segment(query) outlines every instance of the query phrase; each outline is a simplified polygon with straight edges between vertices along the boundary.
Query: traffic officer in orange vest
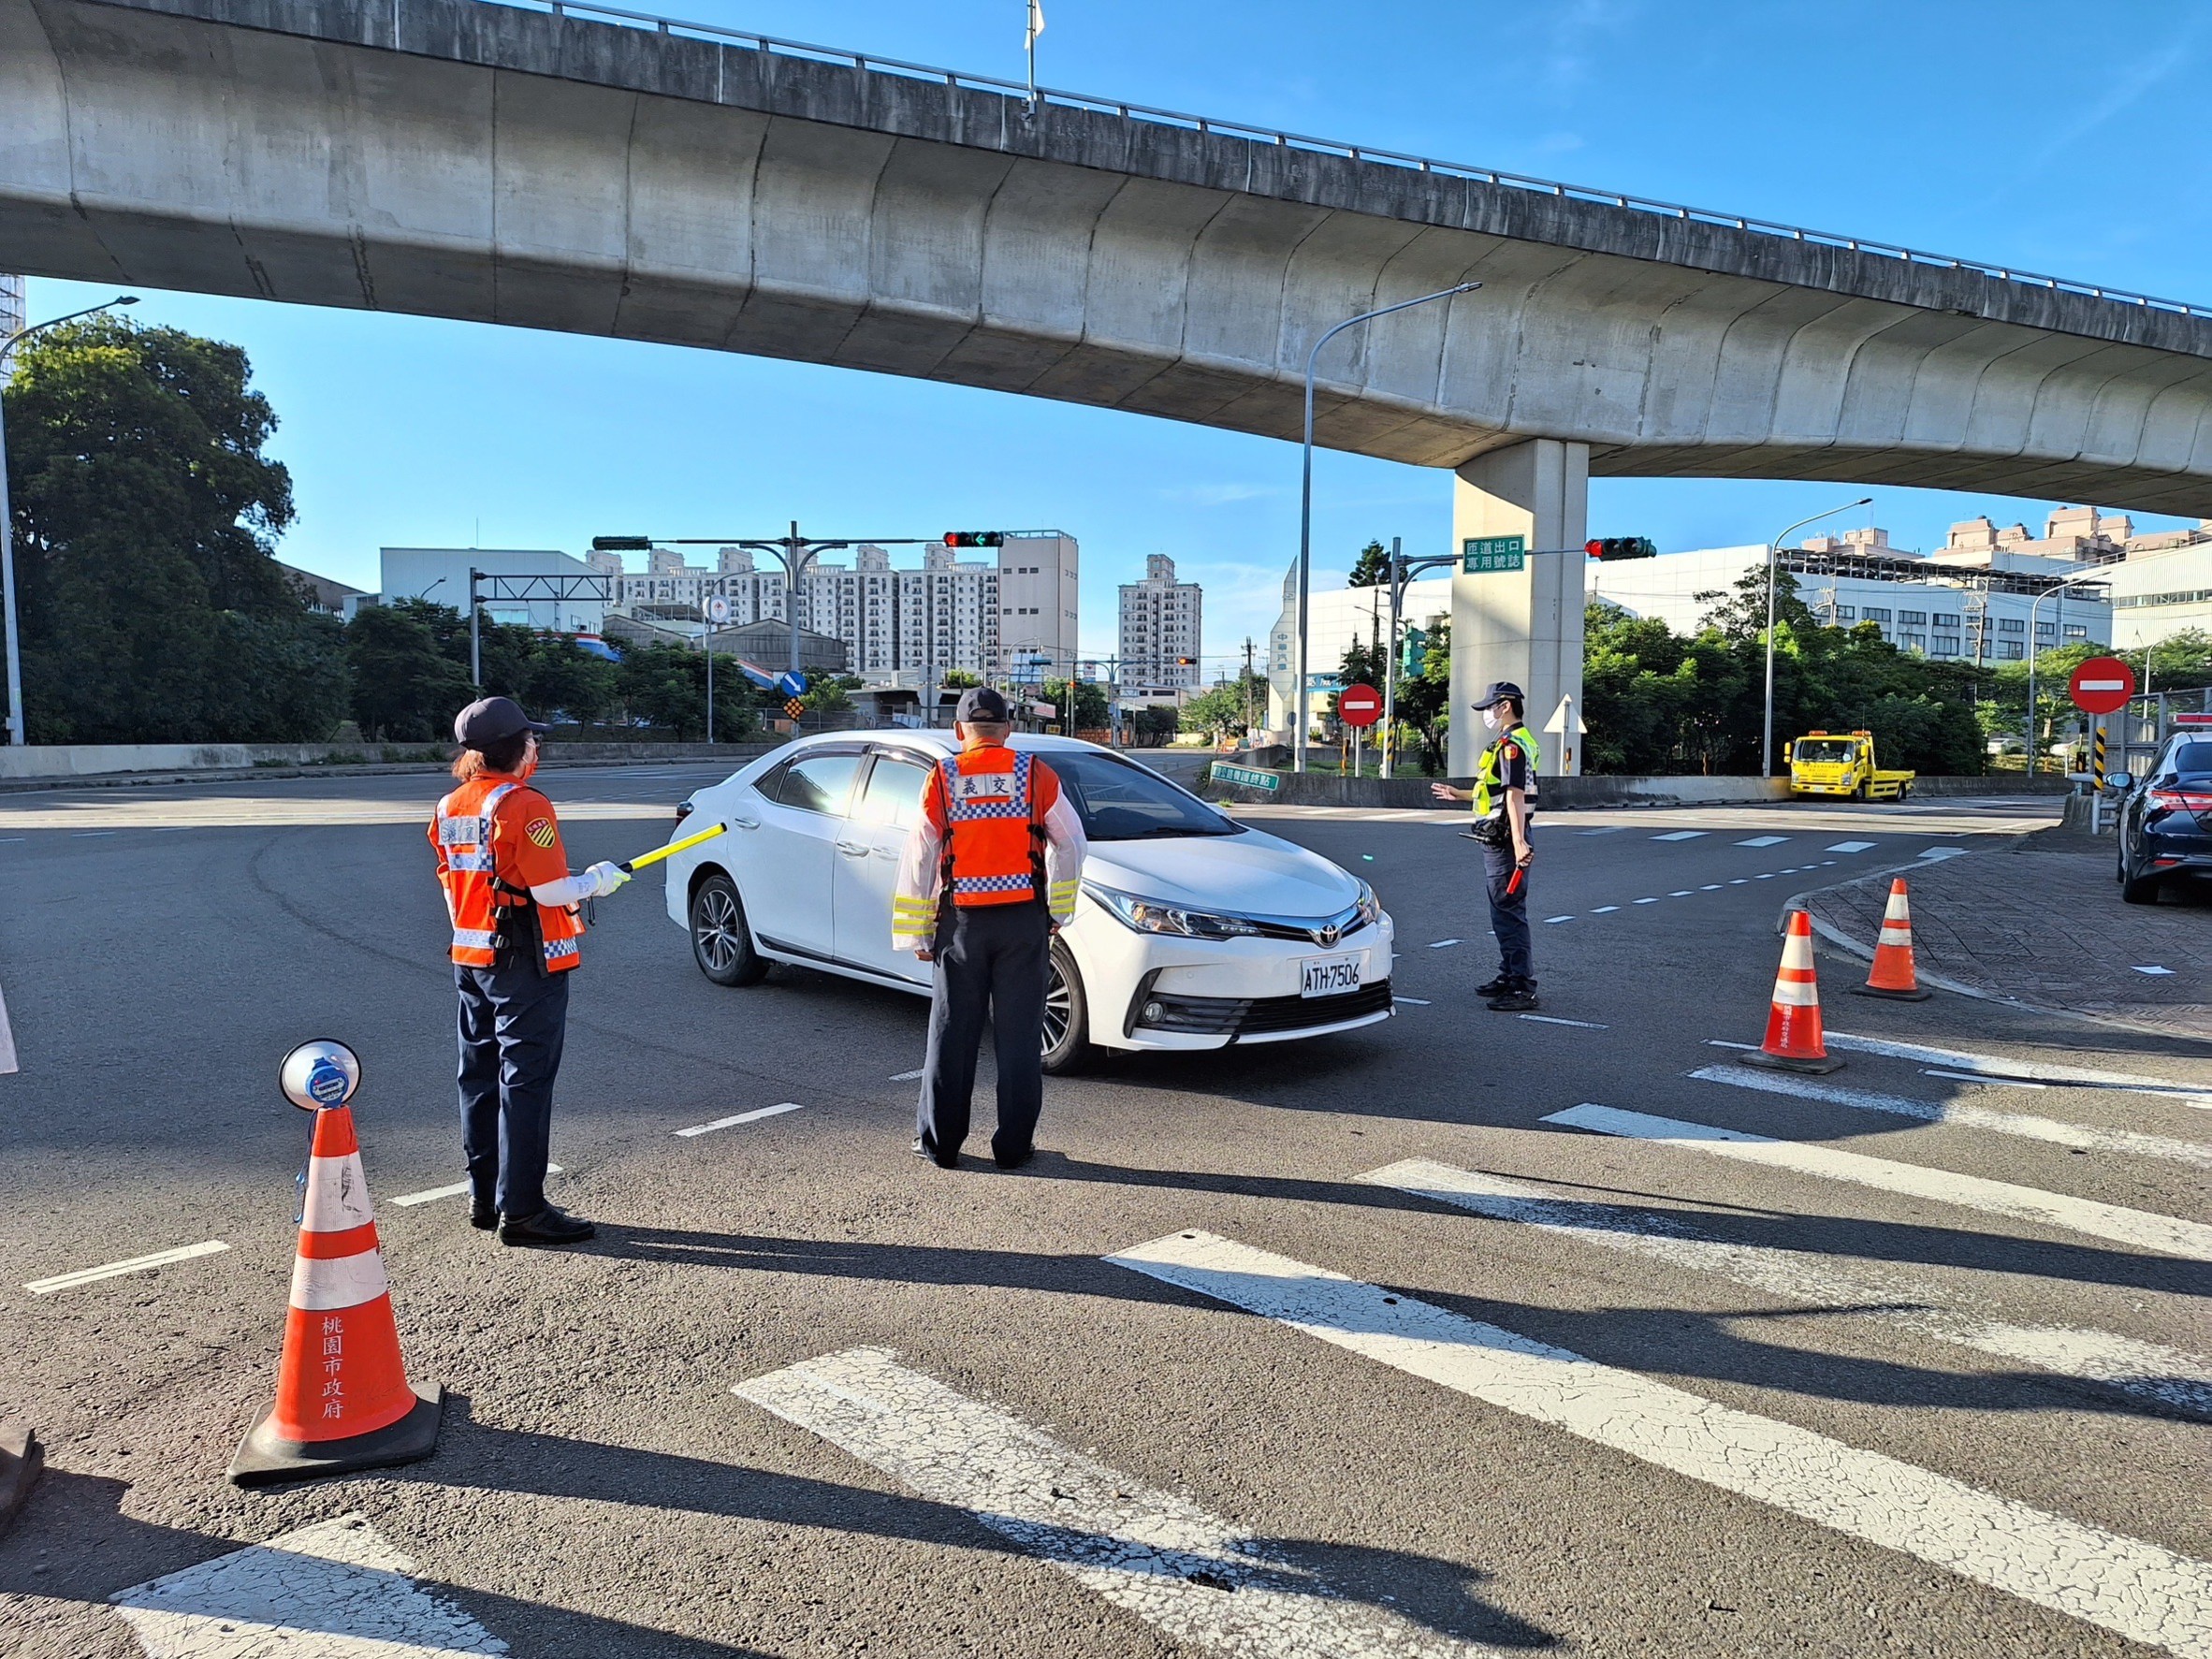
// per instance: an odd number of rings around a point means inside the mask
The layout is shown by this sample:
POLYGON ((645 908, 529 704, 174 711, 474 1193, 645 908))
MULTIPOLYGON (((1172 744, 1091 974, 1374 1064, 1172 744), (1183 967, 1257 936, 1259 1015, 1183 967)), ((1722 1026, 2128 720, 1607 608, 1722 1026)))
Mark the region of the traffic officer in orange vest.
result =
POLYGON ((592 1237, 593 1224, 551 1206, 545 1198, 553 1089, 564 1044, 569 974, 580 961, 577 907, 583 899, 612 893, 629 878, 610 862, 570 875, 552 804, 527 781, 537 767, 539 735, 546 731, 506 697, 489 697, 472 704, 456 718, 455 734, 461 749, 452 768, 459 786, 440 801, 429 830, 452 925, 450 953, 458 994, 459 1102, 473 1225, 511 1245, 561 1245, 592 1237))
POLYGON ((940 763, 924 790, 922 813, 904 849, 894 902, 893 943, 934 964, 932 1003, 914 1153, 952 1169, 968 1129, 976 1063, 986 1012, 994 1026, 997 1071, 997 1124, 991 1146, 999 1169, 1017 1169, 1031 1160, 1041 1102, 1044 1002, 1051 936, 1073 915, 1086 844, 1081 821, 1055 774, 1041 757, 1006 747, 1012 719, 1004 696, 986 686, 963 692, 953 731, 963 749, 940 763))

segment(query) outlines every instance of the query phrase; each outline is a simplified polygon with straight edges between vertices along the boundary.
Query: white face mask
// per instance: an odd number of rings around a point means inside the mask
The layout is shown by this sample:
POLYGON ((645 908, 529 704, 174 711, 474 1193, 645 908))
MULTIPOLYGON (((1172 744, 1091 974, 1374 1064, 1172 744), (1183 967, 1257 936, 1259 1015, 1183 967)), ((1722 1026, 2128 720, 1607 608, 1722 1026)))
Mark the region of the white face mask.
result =
POLYGON ((1502 723, 1498 709, 1494 706, 1481 711, 1485 726, 1493 732, 1500 729, 1502 723))

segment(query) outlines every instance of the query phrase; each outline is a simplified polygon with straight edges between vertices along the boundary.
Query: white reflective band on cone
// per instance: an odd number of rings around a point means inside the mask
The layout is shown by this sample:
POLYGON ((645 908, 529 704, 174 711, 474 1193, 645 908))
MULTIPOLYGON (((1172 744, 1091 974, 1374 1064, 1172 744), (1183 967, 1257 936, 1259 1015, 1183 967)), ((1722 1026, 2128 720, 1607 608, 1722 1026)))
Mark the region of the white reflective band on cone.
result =
POLYGON ((1885 945, 1910 945, 1911 934, 1909 926, 1901 923, 1885 922, 1881 932, 1881 942, 1885 945))
POLYGON ((1784 1007, 1817 1007, 1818 1002, 1816 987, 1809 982, 1794 982, 1787 980, 1778 980, 1773 991, 1772 1003, 1784 1007))
POLYGON ((327 1260, 297 1257, 290 1292, 290 1307, 306 1311, 333 1311, 357 1306, 388 1293, 389 1285, 378 1251, 373 1249, 352 1256, 327 1260))
POLYGON ((373 1215, 358 1151, 340 1157, 310 1157, 301 1226, 313 1232, 342 1232, 372 1222, 373 1215))
POLYGON ((1784 969, 1795 969, 1811 974, 1814 966, 1810 934, 1793 931, 1787 938, 1781 966, 1784 969))

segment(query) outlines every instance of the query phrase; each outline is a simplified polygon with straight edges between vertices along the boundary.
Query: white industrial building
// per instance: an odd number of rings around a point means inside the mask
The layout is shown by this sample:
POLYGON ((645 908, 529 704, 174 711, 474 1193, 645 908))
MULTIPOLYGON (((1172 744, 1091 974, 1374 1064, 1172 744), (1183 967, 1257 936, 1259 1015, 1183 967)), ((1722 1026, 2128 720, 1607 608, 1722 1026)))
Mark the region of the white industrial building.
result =
MULTIPOLYGON (((1390 589, 1386 586, 1314 589, 1308 598, 1308 641, 1309 720, 1319 718, 1337 688, 1337 672, 1347 650, 1355 644, 1388 649, 1390 628, 1390 589)), ((1269 685, 1268 726, 1280 731, 1289 727, 1295 662, 1296 565, 1293 561, 1284 582, 1284 608, 1272 630, 1266 669, 1269 685)), ((1448 576, 1407 582, 1401 601, 1401 641, 1405 630, 1419 629, 1425 634, 1450 618, 1452 583, 1448 576)))
POLYGON ((607 607, 598 572, 583 560, 558 550, 420 548, 386 547, 380 549, 380 593, 351 597, 346 602, 348 618, 362 604, 392 604, 417 597, 467 613, 472 568, 486 577, 478 586, 484 614, 488 619, 561 633, 600 633, 607 607))
POLYGON ((1165 697, 1198 689, 1201 685, 1202 593, 1200 584, 1177 581, 1172 558, 1158 554, 1148 556, 1144 579, 1119 587, 1118 681, 1127 695, 1165 697))
POLYGON ((2212 632, 2212 537, 2169 550, 2134 554, 2103 573, 2112 594, 2112 645, 2118 649, 2139 649, 2190 630, 2212 632))

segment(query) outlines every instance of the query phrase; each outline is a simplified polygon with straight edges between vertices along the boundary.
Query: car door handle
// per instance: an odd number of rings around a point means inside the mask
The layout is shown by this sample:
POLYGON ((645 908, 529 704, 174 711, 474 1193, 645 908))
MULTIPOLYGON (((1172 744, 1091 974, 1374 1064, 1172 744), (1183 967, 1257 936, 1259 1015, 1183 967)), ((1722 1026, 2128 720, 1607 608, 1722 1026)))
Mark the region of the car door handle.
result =
POLYGON ((749 819, 734 817, 726 821, 729 827, 745 830, 754 830, 759 827, 758 821, 749 819))
POLYGON ((837 844, 838 851, 849 857, 865 857, 871 851, 868 847, 846 842, 840 842, 837 844))

